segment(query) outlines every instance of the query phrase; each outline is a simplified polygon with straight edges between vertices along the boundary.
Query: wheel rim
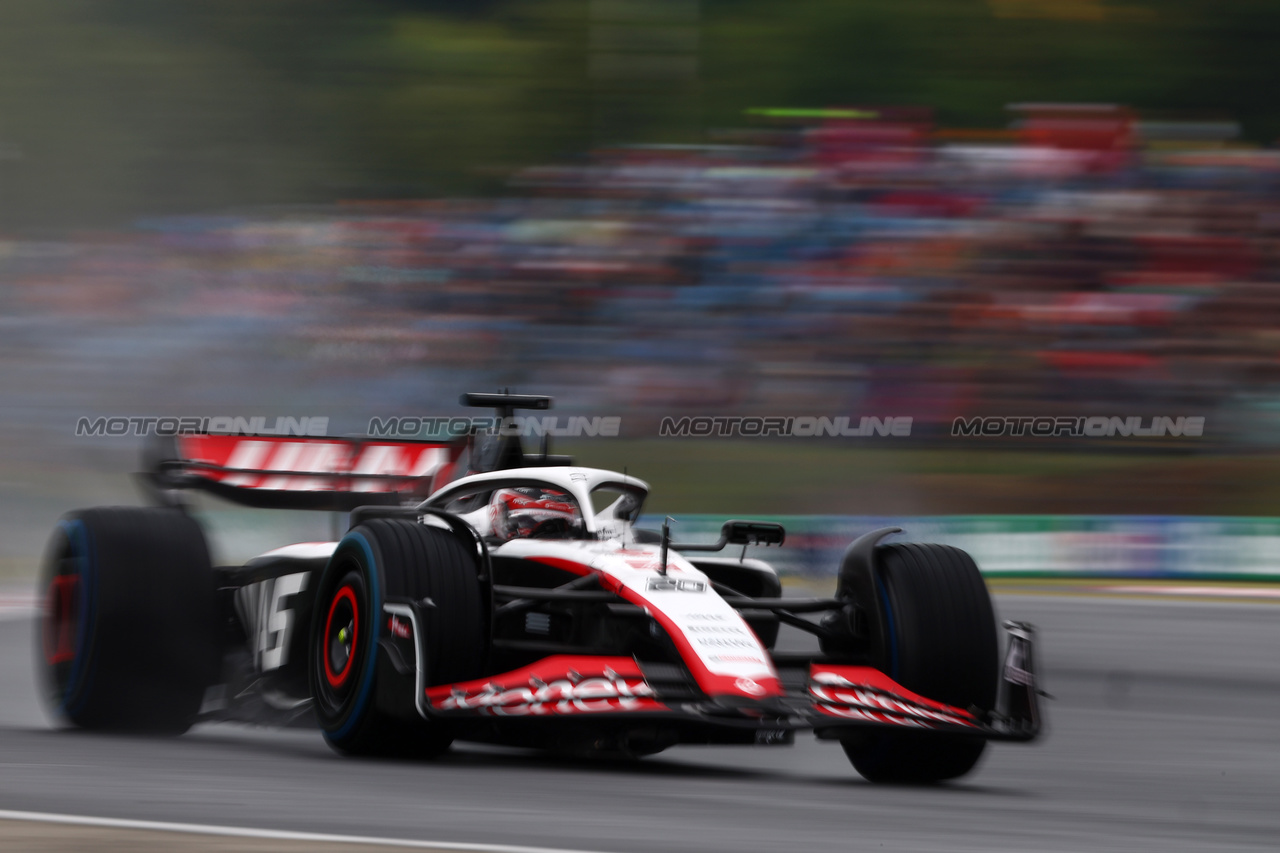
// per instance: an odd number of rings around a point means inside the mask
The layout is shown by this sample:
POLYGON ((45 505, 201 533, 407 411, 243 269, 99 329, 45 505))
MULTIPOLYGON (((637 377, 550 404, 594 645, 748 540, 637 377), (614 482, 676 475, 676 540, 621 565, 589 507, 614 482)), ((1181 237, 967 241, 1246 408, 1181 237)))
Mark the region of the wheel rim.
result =
POLYGON ((43 647, 46 663, 53 668, 69 663, 74 659, 79 630, 79 574, 60 573, 53 577, 46 594, 45 607, 45 627, 43 639, 43 647))
POLYGON ((87 563, 83 547, 83 529, 78 521, 64 521, 59 524, 59 538, 48 560, 43 606, 35 638, 43 664, 43 683, 52 706, 62 713, 68 711, 68 702, 73 701, 83 675, 86 635, 90 632, 87 563))
POLYGON ((359 607, 355 590, 349 585, 344 585, 335 594, 330 604, 321 650, 325 677, 329 685, 335 690, 341 691, 347 684, 353 671, 359 635, 359 607))

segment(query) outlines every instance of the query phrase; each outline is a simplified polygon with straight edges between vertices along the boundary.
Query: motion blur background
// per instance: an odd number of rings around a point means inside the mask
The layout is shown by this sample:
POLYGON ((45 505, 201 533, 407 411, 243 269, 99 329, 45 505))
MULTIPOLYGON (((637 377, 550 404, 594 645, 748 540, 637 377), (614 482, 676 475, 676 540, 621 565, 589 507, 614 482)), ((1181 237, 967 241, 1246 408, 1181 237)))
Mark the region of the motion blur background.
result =
MULTIPOLYGON (((654 484, 653 512, 926 516, 1032 513, 1259 517, 1280 514, 1280 149, 1279 5, 1261 0, 702 0, 7 0, 0 7, 0 577, 29 578, 52 520, 74 506, 130 500, 138 439, 74 437, 79 417, 163 415, 330 416, 330 433, 364 433, 371 416, 455 414, 460 391, 501 388, 556 395, 558 414, 621 415, 623 438, 583 440, 564 448, 587 464, 628 469, 654 484), (659 418, 680 415, 913 416, 911 437, 659 440, 659 418), (1203 438, 950 438, 957 415, 1205 416, 1203 438)), ((1280 553, 1280 532, 1269 528, 1263 569, 1280 553)))

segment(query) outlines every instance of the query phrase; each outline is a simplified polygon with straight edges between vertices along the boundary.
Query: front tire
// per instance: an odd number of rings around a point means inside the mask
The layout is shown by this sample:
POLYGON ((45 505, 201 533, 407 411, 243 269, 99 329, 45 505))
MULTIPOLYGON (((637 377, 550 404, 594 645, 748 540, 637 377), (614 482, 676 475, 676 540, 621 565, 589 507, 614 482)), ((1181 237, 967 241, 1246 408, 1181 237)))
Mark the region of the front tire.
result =
MULTIPOLYGON (((966 552, 950 546, 919 544, 892 544, 875 548, 875 585, 885 629, 886 648, 882 650, 885 672, 900 684, 918 694, 964 709, 993 707, 998 685, 998 642, 993 608, 986 585, 975 563, 966 552)), ((958 735, 876 730, 845 738, 840 741, 856 770, 869 781, 896 783, 934 783, 963 776, 975 768, 986 747, 985 739, 958 735)))
POLYGON ((309 646, 309 675, 317 717, 327 742, 337 751, 348 754, 432 757, 447 750, 453 734, 439 722, 394 715, 379 704, 379 679, 389 675, 378 651, 386 601, 432 602, 419 610, 419 646, 425 659, 427 686, 478 678, 485 660, 484 602, 475 557, 452 532, 401 519, 374 519, 354 528, 341 540, 320 578, 309 646))
POLYGON ((42 582, 46 603, 36 631, 37 666, 53 715, 76 727, 176 735, 188 729, 198 714, 206 688, 216 680, 220 655, 215 584, 204 535, 196 521, 175 508, 91 508, 66 515, 56 528, 47 551, 42 582))

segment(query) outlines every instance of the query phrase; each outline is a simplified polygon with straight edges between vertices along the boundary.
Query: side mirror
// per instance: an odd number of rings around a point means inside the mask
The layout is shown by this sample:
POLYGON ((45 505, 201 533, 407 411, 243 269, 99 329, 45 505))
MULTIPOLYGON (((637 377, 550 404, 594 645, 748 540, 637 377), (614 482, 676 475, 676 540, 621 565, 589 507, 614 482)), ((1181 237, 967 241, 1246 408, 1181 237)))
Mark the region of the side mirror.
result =
MULTIPOLYGON (((720 538, 716 543, 708 544, 689 543, 685 544, 670 544, 676 551, 705 552, 717 552, 729 545, 782 545, 785 539, 785 530, 783 526, 775 523, 740 520, 730 520, 722 526, 720 538)), ((669 526, 664 523, 664 547, 669 541, 669 526)))
POLYGON ((782 545, 785 540, 785 528, 779 524, 767 522, 740 520, 729 520, 722 526, 721 535, 726 544, 741 545, 782 545))

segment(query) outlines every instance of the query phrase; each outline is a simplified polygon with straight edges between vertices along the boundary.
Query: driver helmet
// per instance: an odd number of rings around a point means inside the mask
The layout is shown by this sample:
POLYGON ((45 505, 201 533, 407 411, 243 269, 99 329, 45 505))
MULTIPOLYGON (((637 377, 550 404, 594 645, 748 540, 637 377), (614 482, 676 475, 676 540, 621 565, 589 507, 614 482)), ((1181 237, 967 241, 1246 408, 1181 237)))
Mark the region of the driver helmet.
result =
POLYGON ((496 490, 489 503, 491 528, 498 541, 507 541, 518 538, 548 538, 567 535, 581 526, 582 518, 575 501, 569 494, 555 489, 535 487, 515 487, 496 490))

